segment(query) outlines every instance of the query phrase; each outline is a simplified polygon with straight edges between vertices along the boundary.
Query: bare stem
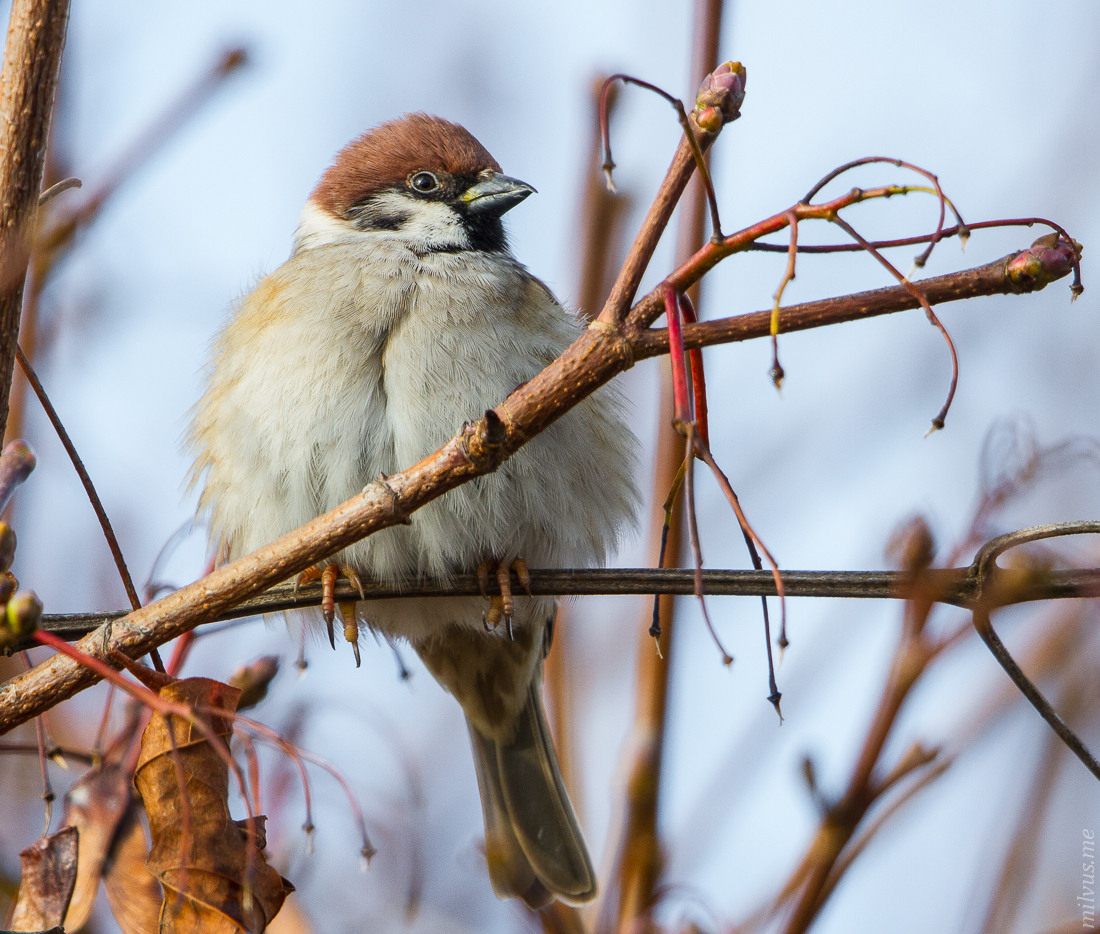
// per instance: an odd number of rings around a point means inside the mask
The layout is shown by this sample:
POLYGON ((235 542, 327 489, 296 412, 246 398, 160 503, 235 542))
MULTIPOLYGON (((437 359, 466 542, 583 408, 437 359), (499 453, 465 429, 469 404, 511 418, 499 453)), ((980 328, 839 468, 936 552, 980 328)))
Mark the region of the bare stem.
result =
POLYGON ((44 172, 46 148, 69 12, 69 0, 13 0, 0 80, 0 425, 6 424, 19 328, 25 271, 29 255, 29 244, 37 214, 38 200, 44 172))
MULTIPOLYGON (((148 652, 374 532, 406 521, 410 513, 456 486, 496 469, 504 460, 599 387, 632 366, 646 345, 645 335, 633 329, 648 326, 662 308, 660 295, 654 291, 634 307, 625 332, 618 326, 617 307, 610 299, 599 319, 543 371, 515 390, 503 403, 466 425, 438 451, 381 483, 373 483, 356 496, 304 526, 116 622, 113 628, 88 635, 78 646, 83 655, 103 655, 115 650, 134 657, 148 652)), ((53 658, 0 686, 0 733, 7 730, 92 684, 97 678, 81 662, 68 658, 53 658)), ((1006 258, 988 291, 1029 291, 1069 272, 1064 251, 1057 246, 1006 258)), ((733 254, 758 237, 785 227, 789 211, 703 248, 669 279, 677 289, 685 289, 725 256, 733 254)), ((823 205, 797 206, 800 218, 819 217, 861 200, 901 193, 897 186, 850 194, 823 205)), ((836 308, 826 308, 818 323, 839 321, 836 308)), ((655 239, 635 243, 635 251, 650 252, 655 239)), ((769 312, 763 313, 761 336, 768 333, 769 312)), ((738 81, 742 74, 726 70, 723 74, 738 81)), ((675 184, 675 164, 665 187, 675 184)), ((847 307, 850 318, 867 314, 847 307)))
POLYGON ((72 463, 99 522, 118 571, 132 609, 137 609, 141 604, 118 540, 100 497, 69 435, 30 362, 17 344, 16 351, 22 372, 35 393, 72 463))
MULTIPOLYGON (((653 903, 664 865, 658 826, 664 768, 665 737, 676 631, 675 600, 667 596, 656 599, 651 626, 640 626, 636 645, 637 661, 634 721, 623 816, 606 906, 614 909, 616 930, 638 925, 653 903), (662 625, 664 652, 660 651, 662 625), (618 905, 611 906, 611 898, 618 898, 618 905)), ((662 367, 656 460, 652 502, 659 505, 674 487, 682 461, 670 418, 672 390, 670 371, 662 367)), ((695 33, 693 42, 692 81, 716 68, 723 7, 722 0, 697 0, 695 10, 695 33)), ((690 258, 702 242, 708 203, 708 187, 696 175, 683 197, 677 240, 677 262, 690 258)), ((666 554, 677 564, 683 550, 683 525, 667 507, 654 512, 649 533, 654 545, 650 564, 658 567, 666 554)), ((600 915, 606 927, 612 911, 606 910, 600 915)), ((698 305, 699 289, 695 288, 693 297, 698 305)))
MULTIPOLYGON (((1048 272, 1058 279, 1068 274, 1070 267, 1040 268, 1033 285, 1013 273, 1034 248, 1030 248, 977 267, 920 281, 920 290, 930 303, 937 304, 996 294, 1019 294, 1040 289, 1053 280, 1046 278, 1048 272)), ((889 314, 921 307, 920 301, 904 286, 896 286, 788 306, 782 309, 782 332, 786 333, 889 314)), ((686 348, 738 342, 770 336, 772 310, 761 311, 683 326, 683 341, 686 348)), ((635 361, 668 353, 669 339, 667 329, 651 328, 631 336, 630 344, 635 361)), ((651 301, 648 295, 638 306, 651 301)))

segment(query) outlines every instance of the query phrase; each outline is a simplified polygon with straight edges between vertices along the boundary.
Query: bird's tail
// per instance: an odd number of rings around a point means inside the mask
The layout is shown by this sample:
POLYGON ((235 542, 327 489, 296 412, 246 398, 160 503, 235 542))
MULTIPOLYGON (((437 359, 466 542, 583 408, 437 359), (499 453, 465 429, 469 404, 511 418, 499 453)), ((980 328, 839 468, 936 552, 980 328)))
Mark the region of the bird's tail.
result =
POLYGON ((534 910, 556 897, 572 902, 585 902, 594 898, 597 890, 596 876, 563 783, 539 696, 539 680, 536 676, 528 690, 526 702, 519 715, 514 736, 505 742, 482 735, 468 719, 485 824, 485 847, 491 882, 499 897, 520 897, 534 910))

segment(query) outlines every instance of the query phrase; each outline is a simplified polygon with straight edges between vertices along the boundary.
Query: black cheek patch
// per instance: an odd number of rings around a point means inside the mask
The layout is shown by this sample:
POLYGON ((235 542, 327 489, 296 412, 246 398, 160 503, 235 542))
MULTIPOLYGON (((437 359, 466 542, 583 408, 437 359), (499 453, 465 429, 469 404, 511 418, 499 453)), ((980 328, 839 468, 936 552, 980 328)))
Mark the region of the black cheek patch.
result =
POLYGON ((368 201, 369 202, 351 207, 347 213, 348 218, 357 229, 362 230, 395 231, 401 229, 408 220, 410 216, 409 212, 390 206, 385 206, 368 201))

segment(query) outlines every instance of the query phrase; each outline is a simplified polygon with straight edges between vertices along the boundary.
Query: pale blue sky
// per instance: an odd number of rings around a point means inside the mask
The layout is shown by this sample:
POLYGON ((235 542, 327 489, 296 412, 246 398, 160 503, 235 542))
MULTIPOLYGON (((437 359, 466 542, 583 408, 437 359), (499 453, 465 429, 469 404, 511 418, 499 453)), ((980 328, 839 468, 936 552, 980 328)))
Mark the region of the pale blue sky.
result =
MULTIPOLYGON (((63 135, 73 171, 92 187, 119 151, 227 44, 248 43, 255 61, 125 187, 59 274, 47 298, 52 337, 39 368, 103 495, 136 575, 143 579, 161 545, 192 513, 179 437, 199 388, 206 345, 234 298, 286 256, 302 200, 337 148, 364 128, 409 110, 427 110, 466 124, 509 172, 540 191, 508 216, 515 253, 566 300, 575 295, 575 236, 593 75, 622 69, 689 97, 690 3, 558 0, 555 4, 282 2, 160 4, 103 1, 75 6, 67 51, 63 135)), ((742 116, 715 148, 715 176, 727 229, 785 208, 837 163, 868 154, 899 156, 933 169, 968 221, 1039 214, 1057 219, 1086 246, 1086 294, 1072 306, 1064 282, 1033 297, 990 299, 940 309, 962 357, 959 392, 945 432, 923 436, 947 389, 948 360, 940 338, 918 313, 787 338, 781 345, 787 380, 780 398, 768 383, 769 350, 764 342, 707 352, 714 448, 770 549, 786 568, 880 568, 890 531, 914 510, 928 515, 941 542, 960 532, 975 495, 979 455, 989 427, 1008 418, 1032 424, 1042 444, 1098 429, 1097 308, 1087 252, 1100 242, 1100 128, 1094 91, 1100 82, 1100 7, 1094 4, 912 4, 732 3, 720 53, 748 66, 748 92, 742 116)), ((799 781, 798 757, 813 752, 826 790, 841 787, 900 617, 894 605, 791 601, 792 647, 780 672, 787 722, 779 728, 769 707, 756 602, 727 600, 711 607, 737 665, 722 669, 689 601, 674 686, 667 831, 671 918, 705 904, 719 925, 737 920, 777 883, 803 846, 815 816, 799 781)), ((283 654, 288 668, 260 715, 275 725, 308 708, 302 742, 349 773, 365 804, 381 853, 359 878, 345 809, 324 777, 318 777, 317 853, 304 856, 300 804, 292 791, 269 825, 272 841, 319 932, 399 929, 403 879, 417 858, 429 867, 417 931, 516 931, 516 910, 496 902, 479 868, 477 791, 458 709, 421 671, 408 686, 397 681, 389 651, 368 645, 362 671, 314 644, 307 678, 296 683, 288 670, 297 647, 280 626, 252 625, 199 647, 190 671, 220 676, 263 651, 283 654)), ((966 930, 979 910, 1045 733, 1035 714, 1025 710, 997 726, 864 855, 821 919, 819 932, 966 930)), ((34 415, 27 430, 41 464, 19 499, 17 573, 56 611, 123 606, 91 513, 43 419, 34 415)), ((579 604, 585 659, 576 700, 585 713, 583 811, 598 864, 617 813, 632 691, 633 637, 642 602, 602 599, 579 604)), ((1079 831, 1100 824, 1100 791, 1069 762, 1018 931, 1073 917, 1079 831)), ((947 742, 1004 675, 973 645, 933 673, 903 717, 894 755, 913 741, 947 742)), ((620 187, 644 207, 677 141, 673 113, 657 98, 629 90, 614 128, 620 187)), ((750 256, 719 268, 704 295, 710 317, 768 307, 784 259, 750 256)), ((1005 527, 1098 515, 1100 492, 1095 471, 1069 470, 1012 510, 1005 527)), ((804 259, 788 303, 891 283, 871 258, 804 259)), ((699 504, 707 566, 745 567, 743 548, 717 490, 700 475, 699 504)), ((911 233, 935 224, 933 200, 862 206, 848 218, 868 234, 911 233)), ((989 261, 1044 232, 976 233, 962 256, 954 243, 938 248, 928 273, 989 261)), ((657 363, 647 363, 626 377, 643 437, 653 433, 657 363)), ((202 546, 197 535, 168 568, 179 584, 201 572, 202 546)), ((907 179, 899 171, 873 170, 848 185, 907 179)), ((633 540, 618 561, 640 564, 645 543, 633 540)), ((806 228, 805 242, 833 241, 838 232, 806 228)), ((0 828, 5 866, 20 847, 0 828)), ((648 283, 669 268, 661 249, 648 283)))

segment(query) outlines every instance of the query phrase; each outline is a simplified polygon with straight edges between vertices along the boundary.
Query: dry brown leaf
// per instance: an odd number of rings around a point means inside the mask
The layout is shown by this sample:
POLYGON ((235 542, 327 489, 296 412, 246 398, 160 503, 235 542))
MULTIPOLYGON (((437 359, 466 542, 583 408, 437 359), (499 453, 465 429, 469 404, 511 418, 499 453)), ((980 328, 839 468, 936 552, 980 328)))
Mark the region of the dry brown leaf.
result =
MULTIPOLYGON (((265 844, 262 817, 250 825, 230 818, 227 798, 229 786, 228 739, 232 731, 231 715, 201 715, 220 745, 217 749, 192 722, 182 717, 154 715, 145 731, 134 780, 149 817, 153 843, 147 866, 165 890, 160 922, 160 932, 262 932, 293 887, 268 865, 261 851, 265 844)), ((164 698, 191 707, 235 711, 240 691, 211 679, 193 678, 172 682, 158 692, 164 698)))
POLYGON ((287 898, 282 910, 269 926, 266 934, 315 934, 315 930, 297 898, 292 896, 287 898))
POLYGON ((65 827, 51 835, 40 839, 20 853, 22 870, 20 886, 9 929, 18 932, 44 931, 61 925, 74 890, 77 874, 78 831, 72 827, 65 827))
POLYGON ((64 927, 70 931, 77 931, 86 923, 91 914, 106 861, 120 821, 130 806, 133 798, 130 778, 116 765, 106 764, 91 769, 75 783, 65 798, 64 823, 77 829, 79 834, 78 864, 75 890, 64 918, 64 927))
POLYGON ((245 666, 240 667, 229 677, 228 684, 241 690, 241 694, 238 704, 238 709, 243 710, 256 705, 266 697, 270 684, 279 672, 279 656, 262 656, 245 666))
POLYGON ((135 804, 126 813, 118 828, 103 879, 107 897, 115 919, 123 934, 148 934, 157 930, 164 891, 148 869, 149 847, 144 830, 138 818, 139 807, 135 804))

